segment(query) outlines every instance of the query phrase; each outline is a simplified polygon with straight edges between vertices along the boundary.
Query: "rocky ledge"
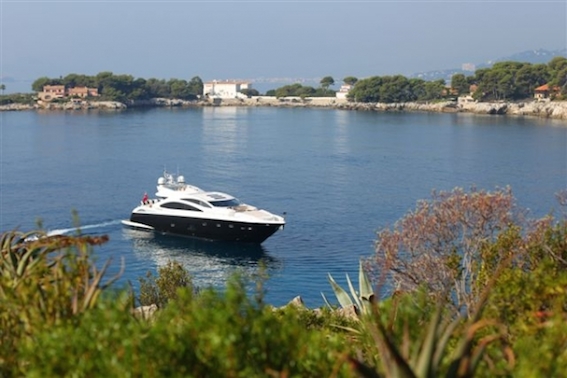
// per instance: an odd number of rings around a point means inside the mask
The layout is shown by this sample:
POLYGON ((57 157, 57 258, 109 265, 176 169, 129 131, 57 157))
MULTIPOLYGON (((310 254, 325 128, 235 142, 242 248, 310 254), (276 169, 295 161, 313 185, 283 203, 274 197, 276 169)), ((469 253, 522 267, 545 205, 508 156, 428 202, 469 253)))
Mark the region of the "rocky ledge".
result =
POLYGON ((418 111, 429 112, 455 112, 496 115, 534 116, 539 117, 567 120, 567 101, 556 101, 552 102, 536 101, 514 102, 476 102, 460 103, 453 101, 422 103, 415 102, 395 103, 364 103, 354 102, 333 98, 308 98, 304 99, 294 98, 277 99, 272 97, 258 97, 249 99, 224 100, 217 105, 224 106, 268 106, 291 107, 325 107, 349 110, 361 110, 387 112, 418 111))
POLYGON ((115 110, 128 108, 125 104, 119 102, 109 101, 71 101, 62 103, 48 102, 44 103, 40 102, 32 105, 28 104, 16 104, 0 105, 0 111, 11 111, 34 110, 77 110, 100 109, 115 110))
POLYGON ((184 100, 159 98, 143 101, 134 101, 127 104, 110 101, 75 101, 63 103, 38 103, 33 105, 23 104, 12 104, 0 106, 0 111, 35 110, 87 110, 92 109, 117 110, 135 107, 197 107, 208 106, 285 107, 315 107, 354 110, 389 112, 418 111, 427 112, 456 112, 495 115, 531 116, 563 120, 567 120, 567 101, 561 101, 487 102, 471 102, 461 103, 453 101, 422 103, 415 102, 395 103, 368 103, 350 102, 344 99, 338 99, 333 97, 321 98, 305 98, 293 97, 279 98, 263 96, 241 99, 211 99, 199 101, 188 101, 184 100))

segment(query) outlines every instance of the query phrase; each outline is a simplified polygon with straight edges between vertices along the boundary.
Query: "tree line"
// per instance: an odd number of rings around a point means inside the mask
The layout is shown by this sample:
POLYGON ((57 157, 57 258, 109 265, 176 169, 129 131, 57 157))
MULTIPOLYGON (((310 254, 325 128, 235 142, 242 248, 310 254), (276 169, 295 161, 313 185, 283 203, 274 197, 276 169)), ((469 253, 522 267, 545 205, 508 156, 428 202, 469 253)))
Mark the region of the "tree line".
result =
MULTIPOLYGON (((548 83, 553 99, 567 99, 567 57, 555 57, 546 64, 535 64, 509 61, 496 63, 492 67, 479 69, 469 76, 460 73, 452 76, 450 86, 443 79, 428 81, 418 78, 408 78, 402 75, 384 76, 374 76, 358 80, 355 76, 344 77, 343 82, 353 86, 346 97, 351 101, 360 102, 378 102, 385 103, 441 100, 471 93, 473 98, 480 101, 515 101, 533 97, 535 88, 548 83)), ((33 82, 32 89, 37 92, 42 91, 45 85, 64 85, 68 87, 84 86, 98 89, 101 99, 114 101, 143 100, 159 97, 194 100, 203 94, 203 82, 197 75, 188 81, 183 79, 145 79, 123 74, 117 75, 110 72, 101 72, 94 76, 72 74, 58 78, 42 77, 33 82)), ((266 91, 266 96, 285 97, 291 96, 306 97, 324 97, 335 96, 335 91, 329 88, 336 84, 332 76, 325 76, 321 80, 318 88, 297 83, 266 91)), ((243 93, 249 96, 260 95, 256 89, 243 90, 243 93)))
POLYGON ((567 57, 555 57, 546 64, 535 64, 509 61, 496 63, 492 67, 479 69, 472 75, 456 74, 452 77, 450 85, 448 88, 444 80, 428 81, 417 78, 409 79, 401 75, 389 76, 375 76, 357 81, 347 96, 350 100, 360 102, 380 102, 384 103, 439 100, 471 93, 474 99, 482 101, 488 101, 519 100, 533 97, 535 88, 548 83, 553 98, 562 99, 567 98, 567 57))
POLYGON ((203 82, 197 75, 188 81, 183 79, 177 79, 173 78, 168 80, 152 78, 148 79, 138 78, 125 74, 117 75, 110 72, 101 72, 94 76, 75 74, 70 74, 64 77, 56 78, 41 77, 32 83, 32 90, 38 92, 42 91, 45 85, 64 85, 67 87, 82 87, 97 88, 100 95, 101 99, 124 102, 130 100, 145 100, 153 98, 172 98, 188 100, 196 100, 203 92, 203 82))

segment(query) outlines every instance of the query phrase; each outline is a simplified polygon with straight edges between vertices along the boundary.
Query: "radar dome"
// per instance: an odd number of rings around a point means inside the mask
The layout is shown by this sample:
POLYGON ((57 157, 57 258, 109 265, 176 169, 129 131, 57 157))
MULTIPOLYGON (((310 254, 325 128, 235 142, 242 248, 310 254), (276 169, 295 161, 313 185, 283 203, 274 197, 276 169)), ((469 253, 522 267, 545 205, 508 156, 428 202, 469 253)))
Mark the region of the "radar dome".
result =
POLYGON ((158 179, 158 185, 164 185, 165 183, 165 178, 161 177, 158 179))
POLYGON ((177 179, 178 183, 185 183, 185 181, 184 176, 179 176, 177 179))

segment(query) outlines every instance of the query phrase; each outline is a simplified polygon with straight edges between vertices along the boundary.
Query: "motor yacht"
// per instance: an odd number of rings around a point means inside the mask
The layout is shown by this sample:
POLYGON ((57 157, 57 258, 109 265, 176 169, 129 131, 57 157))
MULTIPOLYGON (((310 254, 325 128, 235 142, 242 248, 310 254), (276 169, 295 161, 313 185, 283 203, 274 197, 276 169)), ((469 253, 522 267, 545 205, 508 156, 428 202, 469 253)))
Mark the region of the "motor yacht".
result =
POLYGON ((283 217, 241 202, 233 196, 226 193, 214 191, 206 191, 198 187, 186 184, 183 176, 177 176, 167 173, 158 179, 156 198, 152 199, 144 198, 140 204, 133 209, 129 220, 122 220, 123 225, 133 228, 153 231, 163 234, 170 234, 215 240, 261 243, 285 226, 285 221, 283 217))

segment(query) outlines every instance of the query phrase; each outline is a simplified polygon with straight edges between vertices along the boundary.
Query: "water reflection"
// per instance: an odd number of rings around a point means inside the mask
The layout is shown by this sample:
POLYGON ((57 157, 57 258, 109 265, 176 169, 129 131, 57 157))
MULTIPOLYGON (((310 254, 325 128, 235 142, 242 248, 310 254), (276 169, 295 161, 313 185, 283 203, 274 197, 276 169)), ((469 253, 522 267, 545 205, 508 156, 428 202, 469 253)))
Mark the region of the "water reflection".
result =
POLYGON ((203 110, 202 116, 203 118, 201 154, 206 165, 206 170, 211 173, 214 177, 224 177, 231 180, 237 179, 242 173, 242 164, 240 164, 242 158, 247 155, 247 145, 248 141, 247 128, 247 109, 242 109, 238 107, 211 107, 203 110))
POLYGON ((270 273, 281 268, 281 263, 269 254, 267 250, 261 245, 253 244, 245 244, 211 241, 180 237, 161 235, 149 232, 128 229, 124 229, 124 238, 132 242, 133 250, 138 259, 142 261, 154 261, 158 268, 173 260, 181 263, 192 276, 194 284, 199 287, 222 287, 234 272, 238 271, 246 276, 250 276, 257 273, 262 262, 270 273))

